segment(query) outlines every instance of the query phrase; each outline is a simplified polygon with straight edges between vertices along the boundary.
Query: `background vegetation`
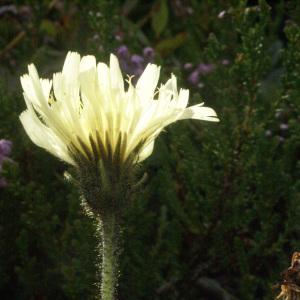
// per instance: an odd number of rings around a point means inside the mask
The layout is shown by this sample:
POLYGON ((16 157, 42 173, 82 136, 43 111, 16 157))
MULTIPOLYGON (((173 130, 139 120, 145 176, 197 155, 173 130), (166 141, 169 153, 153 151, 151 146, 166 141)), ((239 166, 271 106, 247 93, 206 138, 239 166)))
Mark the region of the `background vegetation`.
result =
POLYGON ((162 299, 167 300, 210 299, 273 299, 278 290, 272 288, 280 279, 280 272, 288 266, 291 254, 300 248, 300 58, 300 1, 251 1, 235 0, 225 1, 169 0, 137 1, 104 1, 22 0, 0 2, 0 138, 13 141, 12 162, 5 161, 0 176, 6 179, 7 185, 0 188, 0 299, 75 299, 93 299, 96 290, 93 284, 96 275, 94 225, 90 219, 82 213, 77 193, 62 175, 68 167, 31 143, 20 124, 18 116, 25 107, 18 78, 26 72, 27 63, 34 62, 43 76, 59 71, 67 50, 74 50, 84 54, 93 54, 100 60, 107 61, 110 52, 118 53, 124 70, 137 76, 148 60, 163 66, 162 81, 172 72, 179 76, 180 85, 191 90, 191 103, 199 103, 203 97, 207 105, 215 109, 221 120, 219 124, 191 121, 183 121, 168 128, 168 133, 159 137, 153 156, 142 166, 149 175, 143 193, 133 200, 128 213, 120 281, 120 300, 162 299))

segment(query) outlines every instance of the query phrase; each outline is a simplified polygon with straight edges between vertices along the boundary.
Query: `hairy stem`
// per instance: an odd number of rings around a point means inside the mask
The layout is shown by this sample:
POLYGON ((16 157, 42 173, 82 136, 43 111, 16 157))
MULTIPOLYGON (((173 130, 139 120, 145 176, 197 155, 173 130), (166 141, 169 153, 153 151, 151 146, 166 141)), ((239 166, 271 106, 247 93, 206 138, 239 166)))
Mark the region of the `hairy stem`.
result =
POLYGON ((102 220, 102 267, 101 294, 101 300, 115 300, 116 298, 117 281, 118 273, 118 262, 119 250, 118 246, 119 232, 119 226, 117 225, 115 216, 109 216, 102 220))

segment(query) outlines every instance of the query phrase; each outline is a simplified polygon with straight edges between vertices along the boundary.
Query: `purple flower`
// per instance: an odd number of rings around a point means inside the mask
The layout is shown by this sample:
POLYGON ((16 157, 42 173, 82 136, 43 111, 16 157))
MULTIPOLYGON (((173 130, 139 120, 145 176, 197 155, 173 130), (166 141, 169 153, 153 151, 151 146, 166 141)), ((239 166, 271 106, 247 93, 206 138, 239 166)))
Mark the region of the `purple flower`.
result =
POLYGON ((143 55, 145 59, 149 62, 151 62, 153 60, 155 53, 153 48, 149 47, 145 47, 143 50, 143 55))
POLYGON ((200 77, 203 75, 209 74, 209 73, 213 72, 216 67, 216 65, 215 64, 211 64, 201 63, 195 68, 192 66, 194 65, 190 63, 186 63, 182 66, 184 70, 189 72, 190 70, 194 69, 187 78, 187 81, 194 86, 201 88, 204 86, 203 82, 200 82, 200 77))
POLYGON ((131 57, 131 63, 134 65, 132 66, 139 67, 144 65, 144 58, 142 56, 135 54, 134 53, 131 57))
POLYGON ((199 63, 197 70, 198 68, 199 73, 202 75, 208 74, 210 73, 214 70, 215 66, 214 64, 207 64, 201 63, 200 65, 199 63))
POLYGON ((8 140, 2 139, 0 141, 0 155, 5 156, 9 156, 11 153, 12 146, 12 142, 8 140))
POLYGON ((197 69, 193 71, 188 77, 188 82, 189 82, 193 85, 197 85, 199 83, 200 73, 199 75, 199 70, 197 69))
POLYGON ((117 50, 117 56, 121 59, 128 59, 129 57, 129 51, 127 47, 127 46, 124 45, 120 47, 117 50))
POLYGON ((287 130, 288 130, 289 127, 288 124, 283 123, 281 124, 280 125, 280 129, 284 131, 287 130))
POLYGON ((119 59, 120 66, 122 71, 128 75, 134 75, 132 82, 135 83, 143 72, 145 68, 147 63, 152 62, 155 55, 154 49, 150 47, 145 47, 143 50, 143 55, 133 54, 132 55, 127 47, 128 46, 123 45, 117 49, 117 55, 119 59))
POLYGON ((143 57, 139 55, 135 54, 133 54, 130 61, 131 63, 131 74, 137 76, 135 77, 139 77, 143 72, 145 68, 145 61, 143 57))
MULTIPOLYGON (((11 153, 12 147, 12 142, 8 140, 2 139, 0 141, 0 173, 2 170, 2 166, 4 161, 8 161, 12 162, 12 160, 8 157, 11 153)), ((7 186, 7 183, 5 179, 4 178, 0 178, 0 188, 7 186)))
POLYGON ((229 65, 230 63, 231 62, 227 59, 223 59, 221 62, 222 65, 229 65))
POLYGON ((183 69, 187 71, 192 69, 193 68, 193 64, 189 63, 185 63, 183 67, 183 69))

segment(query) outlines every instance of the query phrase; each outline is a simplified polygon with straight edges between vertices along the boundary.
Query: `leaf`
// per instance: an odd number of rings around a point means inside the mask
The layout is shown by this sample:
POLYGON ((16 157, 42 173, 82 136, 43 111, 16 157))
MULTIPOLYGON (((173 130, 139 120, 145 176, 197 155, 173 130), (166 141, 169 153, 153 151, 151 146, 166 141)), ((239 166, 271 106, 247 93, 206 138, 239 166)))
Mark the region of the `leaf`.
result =
POLYGON ((159 0, 154 6, 153 10, 152 19, 152 27, 156 35, 156 37, 159 37, 160 35, 166 27, 168 22, 169 13, 168 9, 167 2, 166 0, 159 0))
POLYGON ((182 32, 173 37, 174 38, 165 39, 160 42, 156 45, 156 49, 155 49, 161 56, 165 56, 169 54, 184 44, 187 38, 187 34, 186 32, 182 32))
POLYGON ((57 29, 54 23, 51 21, 47 19, 43 19, 40 25, 40 30, 42 34, 45 34, 54 37, 57 35, 57 29))

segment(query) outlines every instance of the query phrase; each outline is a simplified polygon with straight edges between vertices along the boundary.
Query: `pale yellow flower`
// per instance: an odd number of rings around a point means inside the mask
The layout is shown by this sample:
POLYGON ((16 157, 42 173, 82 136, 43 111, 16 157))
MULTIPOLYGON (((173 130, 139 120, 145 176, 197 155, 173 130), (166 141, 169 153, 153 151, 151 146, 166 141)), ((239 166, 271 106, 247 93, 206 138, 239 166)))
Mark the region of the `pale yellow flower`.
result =
POLYGON ((174 75, 163 85, 156 89, 161 68, 153 64, 148 65, 134 87, 128 78, 128 88, 124 89, 124 82, 117 59, 114 55, 110 55, 110 67, 103 63, 96 63, 95 57, 90 55, 81 57, 78 53, 69 52, 65 60, 62 72, 54 74, 52 80, 40 79, 34 64, 28 66, 29 73, 20 77, 27 108, 20 116, 21 121, 27 133, 33 142, 69 164, 76 165, 76 157, 80 156, 90 160, 99 159, 125 162, 134 154, 133 164, 144 160, 152 153, 155 139, 164 128, 175 121, 189 118, 210 121, 218 121, 215 111, 208 107, 204 107, 202 103, 187 108, 189 91, 184 89, 177 90, 177 81, 174 75))

